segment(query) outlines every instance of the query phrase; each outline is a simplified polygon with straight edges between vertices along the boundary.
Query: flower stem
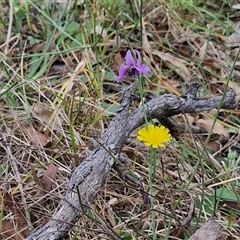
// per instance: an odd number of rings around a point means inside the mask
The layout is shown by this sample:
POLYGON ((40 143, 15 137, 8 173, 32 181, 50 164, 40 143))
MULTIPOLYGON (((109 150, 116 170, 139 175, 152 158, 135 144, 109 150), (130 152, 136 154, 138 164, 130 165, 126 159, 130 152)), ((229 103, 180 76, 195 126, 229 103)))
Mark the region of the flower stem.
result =
POLYGON ((143 76, 141 75, 138 76, 138 81, 140 96, 142 104, 142 106, 144 114, 145 123, 148 125, 148 120, 146 106, 144 102, 145 102, 144 99, 144 95, 143 90, 144 92, 143 87, 143 76))
POLYGON ((152 239, 155 240, 157 239, 155 225, 155 211, 153 211, 154 205, 154 197, 153 186, 156 173, 156 149, 152 148, 150 150, 150 167, 149 184, 149 190, 151 198, 151 202, 150 200, 151 206, 151 215, 152 225, 151 223, 152 228, 152 232, 153 236, 152 239))
POLYGON ((140 12, 140 17, 139 15, 140 23, 140 42, 141 48, 143 46, 143 42, 142 38, 143 34, 143 17, 142 19, 143 13, 143 2, 144 1, 140 0, 140 8, 139 6, 140 10, 139 8, 140 12))

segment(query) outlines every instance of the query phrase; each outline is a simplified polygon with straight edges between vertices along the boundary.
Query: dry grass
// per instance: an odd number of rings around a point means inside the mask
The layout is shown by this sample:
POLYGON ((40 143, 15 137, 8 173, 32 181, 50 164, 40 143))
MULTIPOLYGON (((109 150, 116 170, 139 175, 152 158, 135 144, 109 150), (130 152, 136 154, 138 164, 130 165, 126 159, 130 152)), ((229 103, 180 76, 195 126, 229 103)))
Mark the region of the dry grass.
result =
MULTIPOLYGON (((40 6, 31 1, 9 2, 0 1, 2 18, 0 25, 1 72, 0 77, 0 148, 1 204, 0 225, 4 239, 22 239, 28 235, 28 230, 40 228, 56 211, 60 200, 64 197, 67 182, 72 170, 88 155, 92 148, 91 138, 100 139, 118 109, 122 88, 131 82, 126 80, 122 85, 116 84, 116 75, 129 44, 136 49, 142 50, 146 62, 151 68, 152 73, 146 80, 144 91, 146 99, 168 92, 175 94, 183 94, 191 82, 198 81, 202 86, 198 97, 208 97, 222 94, 228 85, 234 87, 239 98, 238 47, 231 43, 231 37, 237 41, 232 34, 237 27, 238 16, 229 1, 205 1, 195 4, 199 1, 143 1, 143 13, 144 21, 142 33, 138 22, 140 11, 137 1, 128 3, 105 0, 100 3, 87 1, 83 4, 72 1, 69 6, 46 2, 40 6), (45 182, 41 179, 45 175, 53 179, 45 182), (50 170, 49 166, 58 166, 50 170)), ((186 123, 185 133, 173 140, 165 149, 158 153, 154 191, 154 199, 155 222, 158 239, 186 239, 212 215, 221 226, 221 239, 239 239, 239 179, 211 188, 214 183, 239 177, 239 151, 238 146, 239 110, 178 116, 178 121, 186 123), (206 130, 206 123, 201 125, 207 133, 197 136, 193 135, 186 122, 194 123, 207 117, 211 119, 217 118, 220 126, 215 133, 213 129, 206 130), (218 162, 214 166, 207 152, 218 162), (191 215, 191 207, 195 204, 194 216, 191 215), (224 133, 227 144, 222 142, 224 133), (232 206, 231 210, 225 205, 232 206)), ((84 218, 80 220, 65 239, 113 239, 117 235, 123 239, 152 239, 152 218, 149 210, 145 209, 141 191, 135 186, 124 181, 113 171, 104 187, 97 195, 96 199, 84 218)), ((129 172, 138 175, 142 180, 147 190, 149 175, 149 150, 136 140, 136 133, 133 132, 123 152, 130 158, 129 172)), ((136 99, 133 109, 141 104, 136 99)))

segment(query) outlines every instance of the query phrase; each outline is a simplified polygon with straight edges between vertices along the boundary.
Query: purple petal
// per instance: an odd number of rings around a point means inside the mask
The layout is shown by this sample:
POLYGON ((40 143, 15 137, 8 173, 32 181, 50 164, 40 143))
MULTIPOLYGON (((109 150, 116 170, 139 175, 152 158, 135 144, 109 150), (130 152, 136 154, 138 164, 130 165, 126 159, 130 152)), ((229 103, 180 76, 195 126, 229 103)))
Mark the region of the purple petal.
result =
POLYGON ((119 71, 119 75, 117 79, 117 82, 122 82, 122 81, 125 77, 126 73, 128 72, 131 67, 130 65, 123 65, 120 69, 119 71))
POLYGON ((136 62, 130 50, 128 50, 125 57, 126 63, 128 65, 134 65, 136 62))
POLYGON ((134 51, 137 53, 137 64, 139 64, 139 66, 142 62, 142 58, 140 52, 137 50, 134 51))
POLYGON ((136 63, 135 68, 140 74, 147 74, 151 71, 150 70, 147 66, 139 64, 137 64, 136 63))

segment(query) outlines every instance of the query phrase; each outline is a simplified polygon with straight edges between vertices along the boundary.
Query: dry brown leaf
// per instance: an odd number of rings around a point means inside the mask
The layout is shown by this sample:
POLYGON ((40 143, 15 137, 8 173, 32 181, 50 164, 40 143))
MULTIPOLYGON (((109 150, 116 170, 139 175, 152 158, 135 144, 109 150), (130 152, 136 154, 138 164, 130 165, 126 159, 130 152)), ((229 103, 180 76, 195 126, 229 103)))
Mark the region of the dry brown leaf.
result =
POLYGON ((222 68, 222 62, 220 60, 212 58, 207 58, 209 59, 205 59, 202 61, 202 65, 206 66, 209 70, 213 69, 217 69, 218 70, 222 68))
POLYGON ((220 206, 221 204, 223 208, 227 209, 231 209, 238 210, 239 212, 240 208, 240 204, 238 202, 234 201, 226 200, 224 200, 220 202, 220 206))
POLYGON ((183 116, 185 116, 187 120, 189 125, 191 125, 195 122, 195 118, 189 114, 188 113, 183 116))
POLYGON ((51 123, 49 123, 52 116, 54 110, 51 110, 46 106, 40 102, 36 102, 32 107, 33 116, 34 118, 39 120, 39 121, 44 123, 49 126, 49 124, 52 130, 56 130, 61 128, 62 120, 62 118, 57 114, 55 114, 54 118, 51 123))
POLYGON ((38 131, 31 126, 26 126, 28 127, 23 127, 24 132, 26 133, 31 140, 32 144, 39 147, 44 147, 50 144, 51 142, 51 138, 44 134, 38 131))
POLYGON ((219 142, 220 141, 214 140, 213 141, 209 141, 206 147, 207 150, 210 151, 211 151, 215 153, 220 150, 221 146, 219 142))
POLYGON ((198 52, 200 60, 203 60, 205 57, 207 51, 208 43, 209 42, 205 42, 199 49, 199 52, 198 52))
POLYGON ((182 59, 176 57, 172 54, 168 52, 162 52, 157 50, 153 50, 152 54, 159 57, 164 61, 167 63, 169 68, 174 68, 177 73, 186 80, 190 81, 191 79, 191 74, 186 66, 187 64, 188 66, 188 62, 182 59))
POLYGON ((12 222, 8 220, 4 219, 2 223, 2 225, 1 236, 6 237, 11 237, 11 239, 18 240, 18 239, 22 239, 18 234, 14 228, 14 226, 12 222))
POLYGON ((219 239, 220 229, 220 225, 212 218, 210 218, 188 239, 190 240, 214 240, 219 239))
POLYGON ((53 181, 52 181, 55 177, 57 173, 58 169, 58 167, 53 164, 50 164, 46 170, 42 178, 41 183, 42 181, 42 185, 44 189, 44 190, 49 191, 50 191, 53 181))
POLYGON ((45 215, 42 217, 41 224, 39 226, 40 228, 44 226, 46 224, 48 223, 46 222, 49 222, 51 218, 50 216, 45 215))
POLYGON ((227 36, 226 42, 227 46, 232 47, 238 47, 240 43, 240 29, 237 29, 236 31, 232 33, 228 38, 227 36))
MULTIPOLYGON (((181 84, 178 80, 170 78, 169 80, 168 78, 166 79, 162 78, 162 82, 166 84, 163 84, 168 87, 161 86, 164 88, 168 90, 169 90, 169 88, 170 86, 170 89, 174 89, 175 91, 179 93, 179 95, 183 95, 183 89, 181 84)), ((156 91, 158 87, 156 84, 152 83, 152 85, 151 90, 152 90, 156 91), (154 87, 156 88, 152 88, 154 87)))
MULTIPOLYGON (((214 117, 215 116, 217 116, 215 115, 219 112, 218 111, 217 109, 210 109, 212 110, 208 111, 208 114, 214 117)), ((203 116, 204 116, 204 115, 203 114, 203 116)))
POLYGON ((191 49, 187 46, 183 44, 180 44, 179 49, 178 50, 180 54, 190 59, 192 58, 192 54, 191 49))
POLYGON ((2 234, 6 236, 11 237, 11 239, 17 240, 21 240, 29 235, 28 227, 27 223, 26 218, 23 213, 24 212, 16 202, 13 197, 9 194, 7 193, 5 194, 4 195, 4 201, 7 211, 8 209, 13 212, 14 218, 14 220, 15 224, 14 224, 7 219, 5 219, 3 220, 2 229, 2 234))
MULTIPOLYGON (((170 92, 170 93, 174 93, 179 95, 179 96, 183 95, 183 89, 181 84, 180 81, 172 78, 161 78, 161 82, 162 84, 160 88, 160 91, 166 91, 166 90, 170 92)), ((150 90, 153 92, 158 92, 159 90, 159 84, 157 83, 152 82, 152 83, 149 89, 150 90)))
MULTIPOLYGON (((40 43, 33 45, 29 51, 34 53, 38 52, 42 52, 44 49, 47 43, 48 42, 42 42, 44 43, 40 43)), ((56 47, 55 43, 53 43, 48 47, 47 51, 50 52, 56 48, 56 47)))
MULTIPOLYGON (((209 132, 211 130, 214 120, 212 119, 198 119, 196 122, 196 126, 197 126, 203 129, 207 132, 209 132)), ((226 137, 227 138, 229 138, 229 136, 225 129, 224 128, 221 123, 217 122, 216 122, 213 129, 212 128, 212 133, 222 135, 226 137)))
POLYGON ((118 52, 113 58, 111 66, 112 70, 116 73, 118 72, 123 63, 123 62, 120 52, 118 52))
MULTIPOLYGON (((42 52, 44 49, 47 43, 48 42, 41 42, 43 43, 38 43, 32 46, 29 50, 29 51, 34 53, 37 52, 42 52)), ((52 42, 48 47, 47 51, 49 52, 53 51, 56 47, 55 41, 58 39, 61 34, 61 32, 57 32, 54 36, 54 38, 52 42)), ((32 28, 35 32, 38 32, 38 28, 33 23, 32 25, 31 24, 32 28)))

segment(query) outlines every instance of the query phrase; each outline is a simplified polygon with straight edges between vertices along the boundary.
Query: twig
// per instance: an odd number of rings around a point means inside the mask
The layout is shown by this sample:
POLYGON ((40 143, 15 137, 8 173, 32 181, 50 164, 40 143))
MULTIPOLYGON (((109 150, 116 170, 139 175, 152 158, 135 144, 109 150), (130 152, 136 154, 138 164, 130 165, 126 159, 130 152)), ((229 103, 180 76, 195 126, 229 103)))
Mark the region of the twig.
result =
MULTIPOLYGON (((79 200, 76 189, 77 187, 81 195, 82 203, 88 205, 92 203, 97 193, 104 185, 114 163, 113 155, 119 154, 132 131, 133 131, 144 123, 144 114, 142 106, 131 113, 128 112, 137 87, 138 85, 134 84, 124 91, 119 110, 117 116, 112 120, 101 141, 101 146, 94 149, 91 153, 73 172, 69 181, 65 198, 67 200, 61 201, 60 208, 57 212, 47 224, 27 238, 27 240, 44 240, 46 239, 51 240, 62 239, 71 228, 83 215, 82 211, 79 208, 79 200)), ((148 102, 145 108, 149 110, 149 115, 153 118, 159 117, 163 119, 181 113, 189 113, 207 111, 218 107, 223 96, 218 96, 213 98, 201 100, 189 97, 180 97, 169 94, 165 94, 148 102)), ((223 102, 222 108, 234 109, 239 104, 235 100, 235 93, 231 88, 227 93, 223 102)), ((193 85, 191 92, 196 92, 193 85)))

